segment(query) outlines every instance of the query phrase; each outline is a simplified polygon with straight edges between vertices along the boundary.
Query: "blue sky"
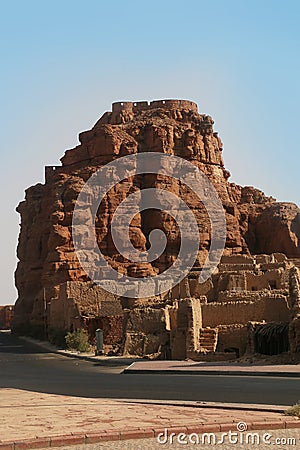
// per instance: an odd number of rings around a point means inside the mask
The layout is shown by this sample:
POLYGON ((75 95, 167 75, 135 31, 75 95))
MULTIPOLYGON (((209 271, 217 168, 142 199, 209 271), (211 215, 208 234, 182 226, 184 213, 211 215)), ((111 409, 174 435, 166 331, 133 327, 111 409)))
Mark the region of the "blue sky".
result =
POLYGON ((186 98, 197 102, 200 112, 211 114, 224 144, 224 157, 226 166, 232 173, 231 181, 245 185, 253 185, 282 201, 291 201, 300 205, 300 194, 298 186, 298 170, 300 161, 298 132, 300 117, 300 55, 300 3, 296 1, 238 1, 234 0, 196 1, 119 1, 109 2, 86 0, 0 1, 0 54, 1 58, 0 87, 1 108, 0 113, 2 175, 1 180, 1 198, 2 218, 1 222, 2 252, 0 264, 2 287, 1 304, 15 302, 16 296, 13 281, 13 274, 16 264, 15 252, 20 219, 14 210, 28 186, 43 181, 43 169, 45 165, 57 164, 66 149, 76 146, 78 133, 91 127, 115 100, 148 100, 164 98, 186 98))

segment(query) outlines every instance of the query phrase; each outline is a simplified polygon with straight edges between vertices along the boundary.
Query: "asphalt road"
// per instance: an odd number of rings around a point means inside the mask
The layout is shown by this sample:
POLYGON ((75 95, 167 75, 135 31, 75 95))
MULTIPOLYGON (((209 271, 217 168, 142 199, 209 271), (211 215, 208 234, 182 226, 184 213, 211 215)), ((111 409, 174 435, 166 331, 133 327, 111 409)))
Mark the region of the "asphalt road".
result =
POLYGON ((195 375, 125 374, 120 373, 126 366, 106 365, 69 358, 46 351, 35 345, 27 343, 8 333, 0 332, 0 388, 12 388, 23 389, 38 392, 97 398, 120 398, 143 399, 208 401, 270 404, 286 405, 293 404, 300 399, 300 378, 229 376, 218 375, 214 376, 195 375))

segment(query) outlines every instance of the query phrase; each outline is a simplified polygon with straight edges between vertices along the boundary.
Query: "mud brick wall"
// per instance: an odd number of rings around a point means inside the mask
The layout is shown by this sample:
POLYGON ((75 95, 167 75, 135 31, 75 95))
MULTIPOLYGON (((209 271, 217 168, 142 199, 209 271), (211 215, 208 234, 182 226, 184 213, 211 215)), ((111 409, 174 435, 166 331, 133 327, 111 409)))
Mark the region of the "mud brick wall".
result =
POLYGON ((218 326, 218 337, 217 352, 224 352, 224 350, 231 348, 238 348, 240 356, 244 354, 246 350, 247 346, 248 336, 248 329, 247 325, 237 325, 218 326))
POLYGON ((283 296, 275 296, 273 297, 262 297, 259 301, 251 302, 239 301, 241 302, 217 303, 210 303, 202 305, 202 315, 203 327, 215 327, 219 325, 242 324, 246 324, 250 321, 284 321, 288 322, 290 319, 290 310, 288 306, 287 299, 283 296))
POLYGON ((122 340, 123 332, 123 316, 116 316, 114 317, 110 316, 108 317, 103 317, 101 318, 103 333, 103 343, 106 345, 113 345, 118 343, 122 340))

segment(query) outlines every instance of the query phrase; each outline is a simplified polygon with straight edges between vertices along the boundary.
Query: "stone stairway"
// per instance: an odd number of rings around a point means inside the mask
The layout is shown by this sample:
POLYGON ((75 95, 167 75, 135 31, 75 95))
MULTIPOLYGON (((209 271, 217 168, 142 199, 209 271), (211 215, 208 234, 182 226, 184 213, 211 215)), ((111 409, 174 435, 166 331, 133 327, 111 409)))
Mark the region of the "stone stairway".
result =
POLYGON ((219 329, 215 328, 205 327, 207 328, 202 328, 200 329, 199 338, 200 347, 201 351, 208 352, 215 352, 216 350, 218 338, 218 330, 219 329))

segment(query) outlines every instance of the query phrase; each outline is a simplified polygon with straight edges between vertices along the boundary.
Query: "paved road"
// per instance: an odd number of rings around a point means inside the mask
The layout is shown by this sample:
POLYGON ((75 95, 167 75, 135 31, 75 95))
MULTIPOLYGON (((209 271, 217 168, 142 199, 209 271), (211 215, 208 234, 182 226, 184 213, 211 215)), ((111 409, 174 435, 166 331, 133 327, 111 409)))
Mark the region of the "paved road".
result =
POLYGON ((276 404, 283 405, 292 404, 300 399, 300 379, 267 377, 182 375, 177 375, 119 374, 125 367, 114 365, 110 366, 61 356, 44 350, 37 346, 27 343, 8 333, 0 333, 0 387, 24 389, 33 391, 86 397, 154 399, 167 400, 192 400, 251 403, 276 404))

